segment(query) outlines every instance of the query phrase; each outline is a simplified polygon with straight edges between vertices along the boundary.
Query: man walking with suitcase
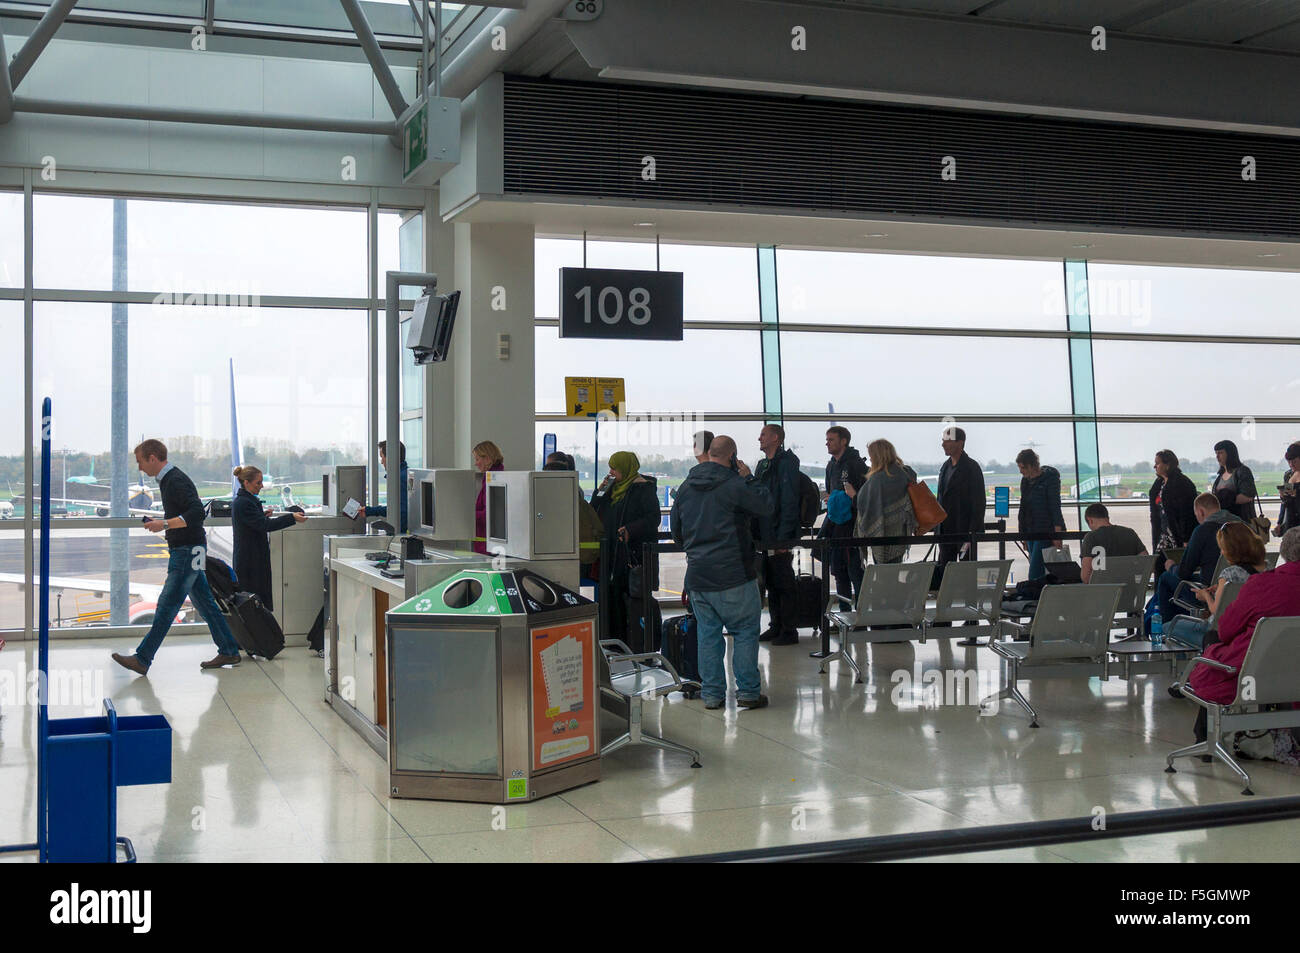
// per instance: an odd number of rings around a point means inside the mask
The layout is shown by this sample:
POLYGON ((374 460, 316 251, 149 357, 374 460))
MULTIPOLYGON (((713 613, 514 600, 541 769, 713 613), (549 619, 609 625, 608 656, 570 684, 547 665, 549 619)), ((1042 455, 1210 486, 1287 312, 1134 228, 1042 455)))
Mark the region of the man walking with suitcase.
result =
POLYGON ((710 443, 707 461, 694 466, 679 488, 670 516, 671 537, 687 552, 686 588, 696 617, 698 662, 705 708, 716 709, 724 706, 727 692, 723 627, 733 636, 737 705, 746 708, 763 708, 769 701, 761 692, 761 678, 758 666, 758 632, 761 619, 761 601, 756 580, 755 553, 749 527, 751 518, 769 519, 774 509, 769 491, 750 475, 747 465, 737 460, 735 440, 719 434, 710 443))
POLYGON ((194 484, 188 476, 167 461, 167 449, 161 441, 149 438, 137 446, 134 453, 140 471, 157 479, 162 495, 164 519, 147 519, 144 526, 151 532, 164 532, 169 548, 167 577, 158 599, 153 624, 133 655, 112 654, 114 662, 138 674, 146 674, 177 613, 187 596, 208 626, 217 650, 215 657, 200 664, 205 669, 240 664, 239 647, 213 598, 206 576, 206 536, 203 526, 205 515, 203 505, 194 484))

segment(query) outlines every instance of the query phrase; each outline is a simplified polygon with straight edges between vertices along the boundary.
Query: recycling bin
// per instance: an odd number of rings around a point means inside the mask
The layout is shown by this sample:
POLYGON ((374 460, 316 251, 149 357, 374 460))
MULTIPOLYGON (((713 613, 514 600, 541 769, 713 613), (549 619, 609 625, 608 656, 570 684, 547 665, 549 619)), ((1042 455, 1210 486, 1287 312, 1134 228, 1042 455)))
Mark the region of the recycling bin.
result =
POLYGON ((502 803, 530 801, 600 779, 599 703, 596 660, 598 651, 596 603, 529 570, 464 569, 390 610, 385 617, 389 696, 388 759, 392 797, 502 803))

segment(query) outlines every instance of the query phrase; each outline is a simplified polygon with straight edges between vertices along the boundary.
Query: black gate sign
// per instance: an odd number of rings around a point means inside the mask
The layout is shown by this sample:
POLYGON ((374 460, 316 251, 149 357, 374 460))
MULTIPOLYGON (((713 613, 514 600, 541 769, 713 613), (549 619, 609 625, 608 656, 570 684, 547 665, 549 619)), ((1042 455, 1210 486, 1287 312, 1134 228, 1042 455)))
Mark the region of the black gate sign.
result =
POLYGON ((645 340, 683 340, 683 273, 677 272, 574 268, 560 268, 560 337, 645 340))

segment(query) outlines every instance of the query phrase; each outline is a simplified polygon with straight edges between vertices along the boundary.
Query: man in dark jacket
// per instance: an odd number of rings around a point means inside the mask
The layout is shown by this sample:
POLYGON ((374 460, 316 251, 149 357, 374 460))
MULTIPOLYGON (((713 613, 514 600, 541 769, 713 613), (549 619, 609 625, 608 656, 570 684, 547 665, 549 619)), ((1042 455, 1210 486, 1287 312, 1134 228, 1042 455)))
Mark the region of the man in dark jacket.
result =
POLYGON ((761 693, 761 679, 758 667, 758 631, 761 620, 761 600, 756 582, 755 553, 750 533, 751 518, 767 519, 774 510, 768 490, 757 479, 741 477, 749 469, 737 459, 735 440, 723 434, 712 438, 708 461, 694 466, 679 488, 670 515, 671 536, 687 553, 686 587, 697 620, 698 660, 705 708, 722 708, 727 693, 723 627, 734 637, 733 663, 738 706, 748 708, 763 708, 769 700, 761 693))
POLYGON ((1189 540, 1181 561, 1161 574, 1157 581, 1155 606, 1161 612, 1163 620, 1169 620, 1180 611, 1171 602, 1180 581, 1193 581, 1208 586, 1215 582, 1213 574, 1221 553, 1217 538, 1218 530, 1227 522, 1240 521, 1237 516, 1221 508, 1219 498, 1209 492, 1196 497, 1194 503, 1195 516, 1199 524, 1189 540))
POLYGON ((204 669, 240 664, 239 647, 213 598, 206 576, 206 536, 203 526, 205 511, 194 484, 188 476, 167 461, 167 449, 160 440, 150 439, 142 442, 134 451, 138 467, 146 475, 157 478, 164 510, 164 519, 146 519, 144 526, 151 532, 164 532, 169 549, 167 576, 157 602, 153 624, 133 655, 111 654, 118 664, 138 674, 146 674, 156 653, 187 596, 208 626, 219 653, 212 659, 201 663, 204 669))
MULTIPOLYGON (((951 427, 944 431, 941 446, 948 459, 941 466, 938 478, 938 501, 948 515, 938 528, 938 534, 962 534, 982 531, 987 504, 985 485, 981 466, 964 452, 966 434, 962 428, 951 427)), ((977 545, 969 543, 941 544, 938 548, 938 563, 942 565, 960 559, 977 560, 977 545)))
MULTIPOLYGON (((857 449, 850 446, 851 432, 842 426, 831 426, 826 433, 826 447, 831 456, 825 467, 825 488, 827 500, 836 493, 844 493, 845 482, 851 485, 855 493, 860 490, 866 479, 868 468, 857 449)), ((839 594, 855 601, 864 575, 860 549, 854 545, 831 549, 830 568, 839 594)), ((853 535, 855 520, 853 516, 853 499, 849 498, 850 513, 848 521, 837 523, 831 519, 830 507, 819 533, 819 538, 847 538, 853 535)))
MULTIPOLYGON (((800 536, 800 516, 799 457, 783 447, 785 432, 779 424, 768 424, 760 431, 759 446, 764 455, 753 475, 767 490, 773 501, 774 513, 757 520, 757 536, 761 546, 764 542, 793 539, 800 536)), ((793 567, 793 553, 787 549, 776 549, 762 555, 764 579, 767 589, 770 626, 760 637, 760 641, 770 641, 774 645, 789 645, 798 643, 796 582, 793 567)))

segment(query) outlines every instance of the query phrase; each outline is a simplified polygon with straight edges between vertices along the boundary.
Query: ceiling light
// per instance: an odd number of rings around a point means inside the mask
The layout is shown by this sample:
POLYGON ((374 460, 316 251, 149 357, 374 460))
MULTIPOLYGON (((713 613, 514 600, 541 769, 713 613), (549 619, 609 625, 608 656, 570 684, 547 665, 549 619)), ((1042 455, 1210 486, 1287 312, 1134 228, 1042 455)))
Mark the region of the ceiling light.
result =
POLYGON ((873 239, 885 238, 888 237, 888 233, 868 233, 863 235, 864 238, 873 239))
POLYGON ((653 227, 657 224, 654 222, 650 222, 638 222, 634 223, 634 227, 653 227))
POLYGON ((1092 247, 1092 244, 1088 243, 1077 243, 1070 246, 1075 249, 1087 249, 1092 247))
POLYGON ((1255 257, 1262 258, 1266 258, 1281 257, 1281 253, 1260 253, 1255 257))

